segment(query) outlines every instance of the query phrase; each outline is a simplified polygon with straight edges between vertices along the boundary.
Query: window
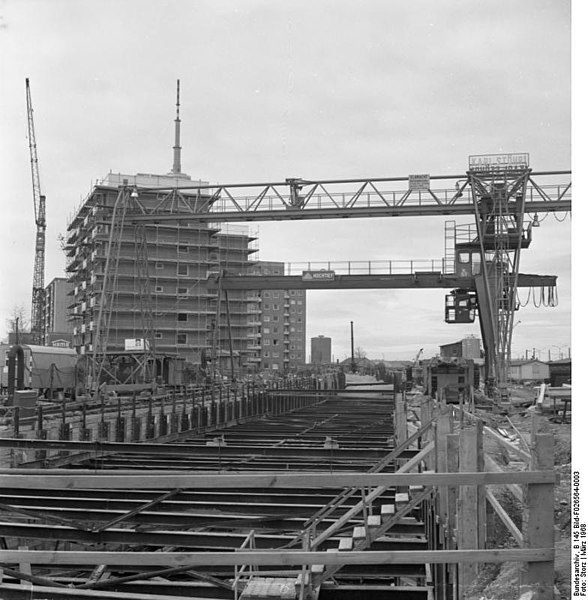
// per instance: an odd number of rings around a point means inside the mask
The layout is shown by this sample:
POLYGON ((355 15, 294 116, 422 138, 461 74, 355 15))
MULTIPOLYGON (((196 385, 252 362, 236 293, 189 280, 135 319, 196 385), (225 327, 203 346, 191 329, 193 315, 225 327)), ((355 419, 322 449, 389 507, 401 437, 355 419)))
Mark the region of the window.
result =
POLYGON ((268 316, 264 316, 263 319, 264 322, 268 322, 270 321, 270 317, 268 316))
POLYGON ((177 269, 177 274, 181 276, 185 276, 188 275, 188 265, 184 264, 178 264, 177 269))
POLYGON ((155 332, 154 336, 156 340, 157 339, 162 339, 162 337, 163 337, 161 332, 155 332))
POLYGON ((273 327, 273 333, 278 333, 278 327, 273 327))
POLYGON ((183 333, 178 333, 177 336, 177 344, 179 345, 183 345, 187 344, 187 334, 183 333))
POLYGON ((182 322, 186 322, 188 321, 188 317, 187 313, 178 313, 177 316, 177 321, 182 322))
POLYGON ((159 262, 156 262, 155 268, 158 270, 162 270, 164 267, 163 263, 159 262))
POLYGON ((263 341, 263 345, 269 345, 269 339, 264 339, 263 341))
POLYGON ((275 291, 274 293, 273 291, 273 297, 275 298, 279 298, 279 292, 275 291))
POLYGON ((270 329, 268 328, 263 328, 263 332, 264 334, 268 334, 270 333, 270 329))
POLYGON ((290 330, 292 331, 290 332, 296 332, 296 329, 293 325, 290 330))
POLYGON ((278 341, 277 339, 273 339, 273 345, 277 345, 278 341))
POLYGON ((264 309, 269 310, 270 306, 268 303, 264 303, 264 309))
POLYGON ((269 298, 270 296, 270 292, 266 291, 265 291, 263 295, 264 295, 265 298, 269 298))
POLYGON ((178 287, 177 289, 177 293, 180 295, 187 295, 188 291, 188 288, 186 287, 178 287))
POLYGON ((179 253, 188 253, 188 246, 186 245, 179 245, 178 250, 179 253))
POLYGON ((270 355, 269 351, 264 351, 263 356, 265 357, 269 357, 270 355))
POLYGON ((273 304, 273 310, 277 310, 279 309, 279 305, 277 304, 273 304))
POLYGON ((273 317, 273 321, 278 321, 279 319, 278 315, 274 315, 273 317))
POLYGON ((275 352, 271 355, 275 358, 279 358, 280 355, 279 352, 275 352))
POLYGON ((155 286, 155 292, 158 293, 163 292, 163 286, 155 286))

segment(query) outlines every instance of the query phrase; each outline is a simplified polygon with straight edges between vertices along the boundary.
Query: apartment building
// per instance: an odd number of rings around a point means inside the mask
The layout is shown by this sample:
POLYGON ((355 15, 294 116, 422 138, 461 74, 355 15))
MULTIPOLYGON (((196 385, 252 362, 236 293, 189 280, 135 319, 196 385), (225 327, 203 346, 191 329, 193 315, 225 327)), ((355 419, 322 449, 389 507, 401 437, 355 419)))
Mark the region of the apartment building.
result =
POLYGON ((318 335, 320 336, 311 338, 311 364, 331 364, 331 338, 323 335, 318 335))
POLYGON ((110 173, 105 179, 96 184, 69 223, 66 249, 69 278, 72 287, 69 308, 73 322, 74 346, 80 354, 92 354, 96 349, 98 326, 102 327, 102 348, 108 354, 143 348, 145 339, 152 339, 155 353, 184 357, 188 362, 201 363, 206 359, 216 358, 224 369, 231 363, 230 341, 239 367, 249 367, 249 334, 255 326, 248 321, 246 292, 231 292, 228 298, 230 309, 228 319, 224 294, 220 294, 213 277, 222 270, 245 273, 254 262, 254 238, 242 233, 232 233, 220 226, 195 221, 137 226, 124 217, 133 210, 169 209, 179 212, 206 200, 199 194, 190 190, 181 190, 181 203, 177 194, 155 189, 198 184, 185 176, 127 175, 110 173), (233 335, 228 335, 229 318, 233 335), (103 287, 106 291, 102 301, 103 287))
POLYGON ((55 345, 70 346, 72 339, 72 324, 68 316, 69 295, 72 290, 72 284, 64 277, 56 277, 45 287, 45 301, 43 315, 42 345, 55 345))
MULTIPOLYGON (((259 302, 261 324, 259 335, 261 350, 259 363, 261 371, 286 372, 296 369, 305 364, 306 330, 306 290, 264 290, 256 292, 259 302)), ((260 275, 284 275, 284 263, 271 261, 259 261, 251 272, 260 275)))

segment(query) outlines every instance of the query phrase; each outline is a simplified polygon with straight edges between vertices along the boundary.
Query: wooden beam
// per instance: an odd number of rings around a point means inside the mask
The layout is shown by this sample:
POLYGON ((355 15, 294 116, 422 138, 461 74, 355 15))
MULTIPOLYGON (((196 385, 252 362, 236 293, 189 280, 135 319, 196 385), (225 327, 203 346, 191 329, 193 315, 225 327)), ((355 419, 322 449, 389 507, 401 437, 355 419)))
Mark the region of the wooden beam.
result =
MULTIPOLYGON (((526 509, 524 513, 524 537, 529 550, 538 547, 554 547, 555 543, 554 528, 554 484, 528 484, 526 496, 526 509)), ((535 564, 529 563, 523 571, 521 592, 532 590, 534 600, 553 600, 554 574, 554 563, 552 559, 535 564)), ((554 469, 554 439, 552 434, 537 434, 534 441, 532 467, 537 468, 554 469)))
POLYGON ((92 529, 92 533, 96 533, 108 529, 116 524, 128 519, 139 513, 147 510, 164 501, 169 499, 182 492, 183 490, 178 488, 165 493, 148 502, 141 505, 131 510, 124 514, 119 516, 104 524, 97 526, 92 529))
POLYGON ((486 490, 486 497, 496 513, 515 539, 520 548, 524 546, 523 535, 512 520, 497 498, 490 490, 486 490))
MULTIPOLYGON (((209 474, 194 472, 169 472, 165 475, 153 475, 135 471, 133 475, 105 474, 96 471, 94 475, 78 475, 74 470, 65 475, 48 472, 44 475, 0 475, 0 488, 7 487, 22 489, 67 489, 76 490, 106 488, 111 489, 160 489, 181 488, 185 489, 224 488, 326 488, 427 485, 441 486, 525 484, 553 484, 556 480, 555 472, 549 470, 512 472, 408 473, 307 472, 289 473, 264 472, 240 474, 209 474)), ((430 442, 428 446, 406 463, 413 465, 433 450, 434 442, 430 442)))
MULTIPOLYGON (((25 581, 29 584, 42 585, 42 586, 63 588, 68 587, 63 584, 59 583, 47 578, 35 576, 30 572, 30 563, 28 566, 27 572, 20 570, 10 568, 2 565, 3 574, 25 581)), ((26 586, 30 589, 30 585, 26 586)), ((0 583, 3 581, 0 578, 0 583)))
POLYGON ((141 580, 145 580, 183 573, 187 573, 193 578, 207 582, 227 590, 233 591, 233 587, 224 581, 212 576, 194 571, 191 566, 185 566, 181 567, 177 567, 137 573, 123 577, 115 578, 99 581, 93 581, 77 586, 76 589, 105 589, 129 582, 141 580))
POLYGON ((86 565, 107 564, 111 566, 122 565, 131 567, 158 566, 170 566, 179 567, 192 565, 227 566, 256 564, 271 566, 279 565, 346 564, 352 565, 375 564, 471 563, 483 563, 522 562, 537 563, 553 560, 555 555, 554 547, 542 548, 469 550, 387 551, 366 551, 320 552, 291 550, 283 551, 278 550, 225 552, 105 552, 0 550, 0 563, 9 564, 18 564, 23 561, 38 565, 86 565))
MULTIPOLYGON (((459 491, 458 518, 458 546, 459 550, 472 549, 480 549, 481 544, 480 533, 480 516, 478 487, 470 485, 461 486, 459 491)), ((479 422, 474 425, 463 428, 460 433, 459 460, 460 471, 478 471, 482 440, 481 433, 482 426, 479 422)), ((477 575, 476 564, 466 563, 459 566, 459 587, 458 596, 460 600, 465 599, 471 591, 470 589, 477 575)))

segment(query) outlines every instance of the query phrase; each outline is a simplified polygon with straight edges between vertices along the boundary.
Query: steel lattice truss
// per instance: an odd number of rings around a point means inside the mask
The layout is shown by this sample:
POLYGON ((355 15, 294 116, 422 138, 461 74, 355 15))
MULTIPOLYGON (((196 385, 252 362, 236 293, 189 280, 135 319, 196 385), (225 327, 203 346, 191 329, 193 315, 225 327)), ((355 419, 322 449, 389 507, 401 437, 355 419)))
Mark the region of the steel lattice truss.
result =
MULTIPOLYGON (((284 182, 219 185, 204 184, 171 188, 141 188, 161 195, 161 208, 150 209, 133 216, 133 220, 151 222, 156 214, 157 221, 194 219, 209 221, 246 221, 405 216, 463 215, 474 214, 474 204, 467 174, 444 176, 430 176, 430 187, 419 190, 412 186, 408 177, 312 181, 300 179, 288 179, 284 182), (174 209, 165 199, 173 194, 176 200, 174 209)), ((571 171, 550 171, 531 174, 528 181, 526 212, 531 213, 571 211, 571 171)))

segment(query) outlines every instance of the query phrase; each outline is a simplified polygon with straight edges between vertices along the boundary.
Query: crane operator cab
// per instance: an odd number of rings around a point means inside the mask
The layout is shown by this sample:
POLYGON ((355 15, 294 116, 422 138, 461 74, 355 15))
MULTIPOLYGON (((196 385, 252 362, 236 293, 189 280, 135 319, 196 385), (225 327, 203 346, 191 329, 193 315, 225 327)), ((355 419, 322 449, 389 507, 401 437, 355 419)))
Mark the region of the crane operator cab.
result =
POLYGON ((462 289, 455 289, 445 296, 445 323, 473 323, 475 319, 477 304, 476 292, 462 289))
POLYGON ((455 262, 456 268, 456 276, 465 278, 480 275, 481 271, 481 258, 480 251, 477 249, 462 248, 456 247, 456 258, 455 262))

